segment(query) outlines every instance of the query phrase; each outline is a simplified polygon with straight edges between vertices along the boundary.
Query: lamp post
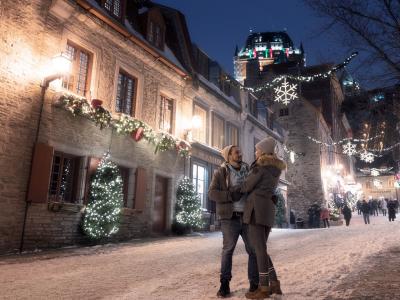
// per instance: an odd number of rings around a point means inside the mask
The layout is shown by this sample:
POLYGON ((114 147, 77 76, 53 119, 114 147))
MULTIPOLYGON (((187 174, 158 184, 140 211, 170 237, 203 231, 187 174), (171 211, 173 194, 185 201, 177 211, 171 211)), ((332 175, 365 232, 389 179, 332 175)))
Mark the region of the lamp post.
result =
POLYGON ((30 187, 30 181, 32 173, 33 160, 34 160, 35 147, 38 141, 39 137, 41 122, 41 117, 42 117, 45 99, 45 93, 51 82, 69 74, 71 67, 71 61, 65 54, 61 53, 62 54, 56 56, 52 58, 51 63, 48 70, 46 76, 42 80, 40 86, 41 88, 39 113, 37 123, 35 137, 32 150, 31 159, 28 177, 27 182, 27 187, 25 197, 25 209, 22 229, 20 243, 19 252, 21 253, 23 250, 26 222, 29 205, 30 205, 32 200, 28 199, 28 195, 30 187))

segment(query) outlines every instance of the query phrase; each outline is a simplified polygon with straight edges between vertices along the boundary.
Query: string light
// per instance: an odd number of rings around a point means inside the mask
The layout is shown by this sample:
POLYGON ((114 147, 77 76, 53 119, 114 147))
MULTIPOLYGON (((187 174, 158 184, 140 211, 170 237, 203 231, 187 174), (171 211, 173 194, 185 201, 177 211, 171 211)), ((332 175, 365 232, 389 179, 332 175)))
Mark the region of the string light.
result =
POLYGON ((253 92, 259 92, 266 89, 269 89, 276 86, 283 80, 288 79, 292 81, 303 82, 311 82, 315 80, 327 78, 331 76, 335 72, 343 68, 348 65, 353 58, 358 55, 358 52, 354 52, 341 63, 329 69, 328 71, 308 76, 298 75, 299 76, 291 75, 282 75, 274 78, 271 82, 267 82, 259 86, 255 87, 241 87, 253 92))

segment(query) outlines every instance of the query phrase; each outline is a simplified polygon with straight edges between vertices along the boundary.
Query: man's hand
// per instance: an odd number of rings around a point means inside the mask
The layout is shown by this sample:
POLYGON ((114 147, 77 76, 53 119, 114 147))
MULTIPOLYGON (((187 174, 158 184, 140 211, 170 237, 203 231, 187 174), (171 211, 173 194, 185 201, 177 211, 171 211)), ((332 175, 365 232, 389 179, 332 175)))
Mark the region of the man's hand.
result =
POLYGON ((237 202, 240 201, 241 197, 242 197, 242 193, 240 191, 240 186, 238 185, 234 186, 229 187, 229 191, 231 195, 232 199, 233 202, 237 202))

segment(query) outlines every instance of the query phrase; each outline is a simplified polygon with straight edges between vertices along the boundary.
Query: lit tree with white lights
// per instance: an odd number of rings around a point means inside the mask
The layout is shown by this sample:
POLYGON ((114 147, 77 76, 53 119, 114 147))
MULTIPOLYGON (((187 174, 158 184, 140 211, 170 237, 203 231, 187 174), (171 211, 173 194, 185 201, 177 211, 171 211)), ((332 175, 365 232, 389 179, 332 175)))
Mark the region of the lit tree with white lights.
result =
POLYGON ((89 202, 86 208, 83 224, 83 231, 92 239, 97 240, 109 236, 118 231, 119 227, 120 213, 123 201, 123 190, 122 179, 118 167, 112 162, 108 160, 108 155, 105 155, 100 162, 99 166, 94 176, 91 180, 89 202))
POLYGON ((200 198, 196 191, 194 186, 190 178, 186 177, 181 180, 178 187, 176 194, 175 217, 175 227, 181 227, 189 229, 192 228, 199 228, 203 226, 201 205, 200 198))

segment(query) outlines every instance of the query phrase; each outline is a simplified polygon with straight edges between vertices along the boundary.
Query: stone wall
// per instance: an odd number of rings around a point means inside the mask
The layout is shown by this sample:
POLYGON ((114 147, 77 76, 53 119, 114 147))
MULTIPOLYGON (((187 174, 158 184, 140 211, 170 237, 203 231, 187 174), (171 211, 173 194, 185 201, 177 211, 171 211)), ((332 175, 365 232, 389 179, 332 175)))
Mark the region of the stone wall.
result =
MULTIPOLYGON (((115 108, 116 81, 120 67, 137 77, 137 116, 156 129, 158 125, 158 109, 161 93, 165 93, 176 101, 175 106, 180 106, 185 100, 181 91, 187 83, 176 72, 159 62, 137 45, 122 36, 72 2, 73 13, 67 20, 60 20, 48 13, 51 1, 2 1, 0 9, 0 54, 2 58, 0 62, 0 121, 2 130, 0 136, 0 252, 9 252, 19 248, 24 215, 25 201, 33 146, 35 139, 41 100, 40 82, 44 75, 41 71, 53 56, 65 50, 68 40, 92 52, 93 64, 89 97, 103 100, 103 106, 116 116, 115 108)), ((154 147, 144 141, 136 142, 128 136, 122 138, 109 130, 100 130, 90 121, 81 117, 74 117, 68 112, 56 106, 59 95, 52 86, 46 90, 44 107, 38 141, 51 145, 56 150, 80 156, 85 159, 91 156, 100 157, 111 146, 111 159, 120 165, 134 170, 140 166, 145 167, 147 171, 146 205, 144 211, 137 211, 132 208, 124 209, 122 226, 115 239, 139 237, 151 233, 155 175, 161 175, 168 178, 167 229, 171 224, 174 201, 173 197, 177 180, 183 176, 183 159, 173 151, 154 154, 154 147)), ((28 207, 24 249, 61 246, 83 241, 78 227, 81 220, 82 198, 76 203, 54 208, 51 203, 33 204, 28 207)), ((182 136, 181 124, 174 124, 175 135, 182 136)))

